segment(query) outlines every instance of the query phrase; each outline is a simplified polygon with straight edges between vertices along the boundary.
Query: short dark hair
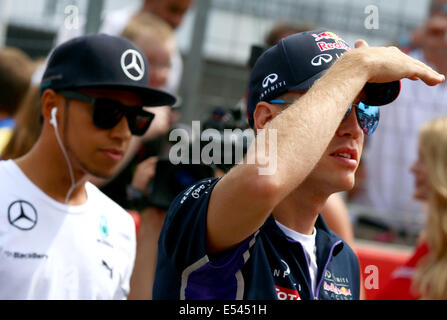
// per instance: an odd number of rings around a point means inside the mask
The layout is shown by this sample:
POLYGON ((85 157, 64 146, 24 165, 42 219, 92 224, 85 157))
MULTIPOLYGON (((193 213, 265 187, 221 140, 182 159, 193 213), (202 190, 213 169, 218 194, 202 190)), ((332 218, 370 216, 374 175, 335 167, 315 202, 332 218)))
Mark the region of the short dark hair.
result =
POLYGON ((14 116, 25 96, 30 85, 32 74, 32 66, 33 64, 31 58, 25 53, 19 49, 13 48, 4 48, 0 50, 0 111, 5 112, 11 116, 14 116))

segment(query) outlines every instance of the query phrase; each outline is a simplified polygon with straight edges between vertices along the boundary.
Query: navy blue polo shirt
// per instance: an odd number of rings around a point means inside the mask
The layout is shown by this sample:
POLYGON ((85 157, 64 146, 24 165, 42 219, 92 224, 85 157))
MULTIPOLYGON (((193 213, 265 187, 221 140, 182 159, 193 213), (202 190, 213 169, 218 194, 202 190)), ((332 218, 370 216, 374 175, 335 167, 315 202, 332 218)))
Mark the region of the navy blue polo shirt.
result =
POLYGON ((153 299, 164 300, 184 299, 189 300, 283 300, 328 299, 344 300, 359 299, 360 289, 360 274, 358 261, 352 249, 338 236, 329 230, 320 214, 316 223, 316 250, 318 270, 316 292, 312 292, 308 264, 304 249, 301 244, 286 236, 275 222, 271 215, 259 230, 236 247, 214 256, 208 255, 206 251, 206 221, 208 205, 211 193, 219 179, 204 179, 176 197, 170 208, 165 219, 159 240, 158 258, 153 291, 153 299))

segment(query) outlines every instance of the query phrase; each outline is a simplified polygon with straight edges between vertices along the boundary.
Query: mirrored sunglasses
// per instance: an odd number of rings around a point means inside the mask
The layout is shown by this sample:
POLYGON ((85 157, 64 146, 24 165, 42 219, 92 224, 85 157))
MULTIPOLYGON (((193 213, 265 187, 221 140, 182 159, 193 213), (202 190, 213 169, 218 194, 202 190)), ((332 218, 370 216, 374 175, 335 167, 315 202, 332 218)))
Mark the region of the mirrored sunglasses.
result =
MULTIPOLYGON (((379 107, 375 106, 369 106, 361 102, 357 104, 351 104, 344 117, 343 120, 348 117, 354 105, 357 117, 357 120, 364 133, 367 135, 371 135, 376 129, 378 125, 380 116, 380 111, 379 107)), ((280 99, 269 100, 269 103, 276 104, 291 104, 296 101, 287 101, 280 99)))

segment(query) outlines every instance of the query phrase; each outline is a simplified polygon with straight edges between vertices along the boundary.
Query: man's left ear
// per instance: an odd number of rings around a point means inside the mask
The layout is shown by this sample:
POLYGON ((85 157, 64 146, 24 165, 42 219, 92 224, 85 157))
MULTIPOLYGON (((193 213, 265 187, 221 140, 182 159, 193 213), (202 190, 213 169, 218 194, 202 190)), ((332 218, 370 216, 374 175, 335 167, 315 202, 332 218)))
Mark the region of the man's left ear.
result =
POLYGON ((266 126, 266 124, 270 121, 276 116, 278 112, 277 111, 272 104, 269 103, 264 101, 260 101, 257 105, 253 115, 254 122, 254 126, 257 130, 262 129, 266 126))

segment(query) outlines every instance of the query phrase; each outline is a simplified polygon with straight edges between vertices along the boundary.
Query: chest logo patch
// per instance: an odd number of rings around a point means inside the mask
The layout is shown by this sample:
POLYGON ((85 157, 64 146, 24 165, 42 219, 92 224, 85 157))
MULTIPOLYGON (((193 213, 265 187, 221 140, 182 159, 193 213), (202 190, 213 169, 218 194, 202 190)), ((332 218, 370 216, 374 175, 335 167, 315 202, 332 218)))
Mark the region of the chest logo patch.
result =
POLYGON ((350 288, 349 281, 347 277, 340 276, 334 275, 331 271, 326 270, 324 276, 323 289, 333 298, 339 299, 341 296, 344 299, 352 299, 352 293, 350 288))
POLYGON ((30 203, 21 199, 10 204, 8 208, 8 222, 13 226, 18 229, 23 231, 27 231, 32 230, 36 226, 38 219, 37 211, 34 206, 30 203))

